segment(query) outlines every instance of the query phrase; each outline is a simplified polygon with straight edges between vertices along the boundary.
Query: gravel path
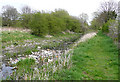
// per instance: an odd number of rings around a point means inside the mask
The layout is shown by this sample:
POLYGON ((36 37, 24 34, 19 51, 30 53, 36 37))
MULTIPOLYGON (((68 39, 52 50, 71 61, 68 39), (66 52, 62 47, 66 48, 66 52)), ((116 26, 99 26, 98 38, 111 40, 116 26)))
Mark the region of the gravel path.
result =
POLYGON ((96 34, 96 32, 92 32, 92 33, 85 34, 82 38, 81 36, 80 42, 83 42, 95 36, 96 34))
POLYGON ((84 35, 77 41, 73 47, 77 46, 80 42, 84 42, 89 39, 93 37, 98 33, 96 32, 90 32, 92 33, 88 33, 84 35))

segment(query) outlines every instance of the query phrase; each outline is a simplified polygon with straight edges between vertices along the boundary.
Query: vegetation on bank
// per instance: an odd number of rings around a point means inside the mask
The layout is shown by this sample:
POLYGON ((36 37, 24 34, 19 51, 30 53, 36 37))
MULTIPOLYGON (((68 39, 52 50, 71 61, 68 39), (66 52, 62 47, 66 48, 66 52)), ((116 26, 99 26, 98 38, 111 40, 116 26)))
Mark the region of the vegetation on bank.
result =
MULTIPOLYGON (((85 27, 88 27, 87 19, 83 19, 86 17, 82 17, 84 14, 81 16, 81 18, 69 15, 69 14, 66 10, 62 9, 55 9, 55 11, 46 12, 42 11, 29 11, 31 8, 27 6, 23 7, 22 13, 19 13, 16 8, 12 7, 14 6, 5 5, 7 6, 3 6, 3 10, 4 9, 2 13, 2 24, 3 28, 5 26, 11 27, 9 26, 14 27, 18 27, 27 28, 31 29, 31 33, 38 36, 43 36, 48 34, 53 35, 61 33, 61 32, 69 30, 73 32, 80 33, 84 33, 85 27), (24 10, 28 11, 30 12, 24 12, 24 10), (85 20, 84 21, 84 22, 81 21, 85 20)), ((87 16, 86 13, 85 16, 87 16)))
POLYGON ((100 32, 99 31, 98 35, 88 41, 82 43, 81 42, 79 46, 75 48, 73 54, 71 58, 72 63, 72 67, 69 69, 64 69, 60 70, 55 74, 54 79, 61 80, 118 80, 118 50, 116 46, 115 44, 114 46, 113 40, 107 36, 103 34, 100 32))

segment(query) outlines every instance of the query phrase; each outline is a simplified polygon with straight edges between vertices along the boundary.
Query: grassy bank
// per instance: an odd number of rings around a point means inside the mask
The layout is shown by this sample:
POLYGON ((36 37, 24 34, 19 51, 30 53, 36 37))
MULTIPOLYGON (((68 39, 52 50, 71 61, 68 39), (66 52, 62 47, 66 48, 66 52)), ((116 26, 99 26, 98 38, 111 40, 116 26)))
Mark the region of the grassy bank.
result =
POLYGON ((81 43, 80 44, 79 46, 75 48, 72 58, 71 58, 73 63, 71 68, 69 69, 63 69, 60 71, 56 72, 55 77, 54 75, 54 79, 63 80, 117 80, 118 78, 118 52, 117 48, 113 43, 112 39, 111 39, 108 37, 99 32, 98 35, 91 39, 85 42, 81 43))

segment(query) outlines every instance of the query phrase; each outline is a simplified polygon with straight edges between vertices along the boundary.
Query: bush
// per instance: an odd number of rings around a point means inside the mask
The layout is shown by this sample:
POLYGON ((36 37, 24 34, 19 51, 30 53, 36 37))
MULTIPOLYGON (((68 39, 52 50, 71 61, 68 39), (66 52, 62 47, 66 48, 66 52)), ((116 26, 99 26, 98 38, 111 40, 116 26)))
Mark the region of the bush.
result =
POLYGON ((53 16, 55 15, 50 15, 48 20, 48 24, 49 34, 56 34, 61 32, 62 30, 62 28, 61 28, 64 23, 60 18, 53 16))
POLYGON ((107 33, 109 32, 109 22, 105 23, 104 23, 102 27, 102 32, 107 33))
POLYGON ((20 18, 21 22, 21 26, 26 27, 24 28, 29 28, 29 21, 31 20, 32 14, 28 13, 30 14, 22 14, 21 16, 21 20, 20 18))
POLYGON ((81 25, 80 21, 76 18, 71 16, 71 17, 66 20, 66 28, 71 31, 76 32, 78 33, 82 31, 81 25))
POLYGON ((40 36, 46 35, 48 32, 48 24, 44 14, 42 14, 39 12, 34 14, 33 15, 31 21, 29 22, 29 26, 31 29, 33 34, 40 36))
POLYGON ((22 22, 19 20, 17 20, 15 24, 14 23, 13 27, 22 27, 22 23, 21 25, 22 22))
POLYGON ((110 36, 113 40, 117 42, 118 40, 118 35, 119 37, 118 33, 119 35, 118 30, 118 24, 117 20, 109 20, 109 31, 108 36, 110 36))
POLYGON ((29 22, 29 26, 32 31, 32 34, 34 34, 38 36, 43 36, 47 34, 51 34, 52 35, 57 34, 68 29, 68 30, 79 33, 80 32, 82 32, 80 20, 78 18, 71 16, 67 13, 67 11, 60 9, 59 10, 55 10, 55 12, 48 13, 42 12, 44 13, 38 12, 31 15, 31 20, 29 22))

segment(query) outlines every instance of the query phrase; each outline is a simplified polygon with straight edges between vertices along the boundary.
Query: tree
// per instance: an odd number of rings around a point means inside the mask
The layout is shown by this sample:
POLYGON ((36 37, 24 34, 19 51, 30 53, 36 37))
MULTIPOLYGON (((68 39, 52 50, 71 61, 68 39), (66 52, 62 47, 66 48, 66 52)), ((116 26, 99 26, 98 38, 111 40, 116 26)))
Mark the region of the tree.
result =
POLYGON ((22 26, 26 28, 29 28, 29 24, 28 24, 31 19, 32 11, 30 7, 29 6, 25 6, 21 9, 22 13, 21 18, 22 26))
MULTIPOLYGON (((106 29, 105 27, 108 25, 106 24, 105 26, 105 23, 106 23, 111 19, 115 20, 117 16, 117 9, 116 11, 117 6, 115 5, 118 4, 112 1, 109 1, 101 3, 100 8, 100 12, 98 12, 94 13, 95 16, 92 22, 91 21, 91 26, 96 26, 97 26, 98 30, 99 28, 100 30, 101 26, 104 31, 104 27, 107 31, 108 30, 108 26, 106 29), (92 25, 92 24, 93 24, 94 25, 92 25)), ((95 28, 96 28, 96 27, 95 27, 95 28)))
POLYGON ((66 20, 67 20, 67 18, 71 17, 69 16, 69 13, 66 10, 63 10, 63 9, 55 9, 55 12, 53 12, 51 14, 52 17, 54 17, 53 20, 56 21, 56 25, 57 27, 56 28, 60 27, 59 28, 62 31, 66 30, 66 20), (55 18, 56 20, 54 20, 55 18), (56 20, 57 20, 57 21, 56 20))
POLYGON ((99 16, 100 22, 102 22, 102 31, 104 32, 108 32, 109 30, 108 23, 107 22, 111 19, 115 20, 117 16, 117 3, 116 3, 113 1, 109 1, 107 2, 103 2, 101 5, 101 12, 99 16))
POLYGON ((85 13, 83 13, 79 15, 80 20, 84 23, 86 23, 88 19, 88 15, 85 13))
POLYGON ((104 12, 115 11, 117 12, 117 7, 118 7, 116 2, 112 1, 114 0, 108 0, 110 1, 103 2, 101 3, 100 8, 100 12, 104 12))
POLYGON ((105 2, 101 3, 100 9, 101 13, 100 15, 101 21, 103 21, 105 23, 110 19, 115 19, 117 16, 117 3, 116 3, 113 1, 107 1, 109 2, 105 2))
POLYGON ((90 27, 95 30, 98 30, 100 28, 100 24, 95 17, 91 22, 91 26, 90 27))
POLYGON ((5 6, 2 7, 3 11, 2 16, 3 23, 2 21, 3 24, 1 25, 6 26, 11 26, 15 23, 18 18, 18 13, 17 9, 12 6, 7 5, 5 6))
POLYGON ((55 12, 53 13, 55 16, 64 18, 69 16, 69 14, 66 10, 62 9, 55 9, 55 12))
POLYGON ((81 23, 81 25, 83 32, 87 30, 88 28, 87 29, 88 25, 87 21, 88 19, 88 15, 85 13, 83 13, 79 15, 79 19, 81 23))
POLYGON ((70 16, 68 20, 66 22, 66 26, 68 30, 79 33, 82 32, 81 22, 80 22, 78 17, 72 16, 70 16))
MULTIPOLYGON (((75 32, 79 33, 83 31, 81 27, 81 23, 79 18, 78 17, 70 16, 67 11, 66 11, 62 9, 58 9, 58 10, 53 11, 55 12, 50 12, 46 13, 45 11, 40 12, 32 13, 30 17, 32 18, 30 19, 29 20, 28 25, 32 31, 32 34, 40 36, 43 36, 47 34, 51 34, 52 35, 60 33, 63 31, 69 30, 75 32)), ((26 22, 25 23, 26 25, 26 22)))
POLYGON ((23 14, 30 14, 32 11, 30 7, 26 5, 27 6, 22 7, 22 9, 21 9, 23 14))
POLYGON ((39 36, 42 36, 48 34, 48 24, 47 20, 44 13, 43 15, 41 12, 36 12, 38 13, 34 13, 32 16, 31 20, 29 22, 29 26, 32 31, 32 34, 39 36))

